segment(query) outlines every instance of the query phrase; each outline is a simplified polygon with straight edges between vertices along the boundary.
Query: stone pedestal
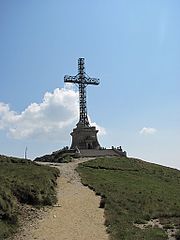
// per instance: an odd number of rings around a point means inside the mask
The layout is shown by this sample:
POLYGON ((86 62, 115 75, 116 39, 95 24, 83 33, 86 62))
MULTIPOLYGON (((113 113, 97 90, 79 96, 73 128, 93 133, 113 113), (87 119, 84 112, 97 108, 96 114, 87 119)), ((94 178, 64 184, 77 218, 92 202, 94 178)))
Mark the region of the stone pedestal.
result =
POLYGON ((95 127, 82 126, 84 125, 77 124, 77 126, 73 131, 71 134, 72 138, 72 142, 71 149, 76 149, 74 148, 83 149, 99 149, 100 147, 100 145, 97 139, 97 135, 98 129, 97 131, 95 127))

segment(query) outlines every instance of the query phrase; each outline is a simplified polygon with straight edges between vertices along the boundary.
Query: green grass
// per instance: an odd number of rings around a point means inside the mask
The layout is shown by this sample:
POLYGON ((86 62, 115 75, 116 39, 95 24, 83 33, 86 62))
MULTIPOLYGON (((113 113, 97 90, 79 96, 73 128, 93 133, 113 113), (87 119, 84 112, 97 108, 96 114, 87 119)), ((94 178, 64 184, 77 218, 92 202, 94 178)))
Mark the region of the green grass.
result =
POLYGON ((80 164, 77 170, 81 175, 83 184, 88 186, 101 196, 105 205, 105 223, 112 239, 120 240, 139 240, 143 239, 148 240, 164 240, 168 238, 164 229, 154 228, 147 228, 142 230, 134 226, 134 223, 143 223, 153 218, 159 218, 162 224, 167 225, 172 225, 179 229, 180 229, 180 171, 145 162, 137 159, 124 158, 102 158, 80 164))
POLYGON ((0 156, 0 220, 0 240, 5 238, 11 234, 15 231, 18 225, 18 203, 25 203, 30 204, 36 206, 51 205, 55 203, 57 199, 56 198, 55 185, 56 187, 56 179, 59 173, 57 169, 46 166, 41 166, 28 160, 21 159, 10 157, 0 156))

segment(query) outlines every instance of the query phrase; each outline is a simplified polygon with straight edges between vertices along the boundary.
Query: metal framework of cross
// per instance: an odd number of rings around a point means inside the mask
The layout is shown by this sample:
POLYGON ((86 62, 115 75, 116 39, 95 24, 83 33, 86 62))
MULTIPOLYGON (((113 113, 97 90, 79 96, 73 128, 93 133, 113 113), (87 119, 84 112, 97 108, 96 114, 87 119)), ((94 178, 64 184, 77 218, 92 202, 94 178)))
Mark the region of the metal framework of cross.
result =
POLYGON ((100 82, 99 79, 95 78, 90 78, 85 72, 84 62, 84 58, 79 58, 78 61, 78 74, 75 76, 71 76, 65 75, 64 78, 64 82, 67 83, 71 83, 78 84, 79 88, 79 104, 80 112, 79 121, 77 125, 88 127, 90 126, 89 121, 87 115, 87 110, 86 91, 86 86, 89 85, 99 85, 100 82))

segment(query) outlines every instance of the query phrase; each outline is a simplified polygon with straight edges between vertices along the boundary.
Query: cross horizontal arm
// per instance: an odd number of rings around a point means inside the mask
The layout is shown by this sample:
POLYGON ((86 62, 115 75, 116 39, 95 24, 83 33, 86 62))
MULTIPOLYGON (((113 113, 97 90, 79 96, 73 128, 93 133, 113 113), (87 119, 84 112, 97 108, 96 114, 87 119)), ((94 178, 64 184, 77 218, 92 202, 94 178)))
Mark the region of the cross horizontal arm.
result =
POLYGON ((80 82, 77 77, 78 76, 71 76, 65 75, 64 78, 64 82, 69 83, 80 83, 80 82))
POLYGON ((79 75, 73 76, 65 75, 64 80, 64 82, 69 83, 75 83, 79 84, 81 83, 89 85, 88 84, 94 85, 98 85, 100 81, 99 80, 99 79, 87 77, 83 76, 83 80, 80 76, 79 78, 79 75))
POLYGON ((86 78, 85 83, 86 84, 99 85, 100 81, 100 80, 96 78, 92 78, 88 77, 90 78, 86 78))

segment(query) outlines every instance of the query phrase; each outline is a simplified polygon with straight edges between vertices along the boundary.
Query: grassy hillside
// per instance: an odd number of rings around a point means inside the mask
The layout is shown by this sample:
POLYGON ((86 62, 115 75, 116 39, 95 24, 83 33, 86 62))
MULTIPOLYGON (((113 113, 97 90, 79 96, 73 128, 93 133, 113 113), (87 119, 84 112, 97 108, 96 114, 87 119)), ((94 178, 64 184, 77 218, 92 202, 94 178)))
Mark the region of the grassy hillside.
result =
POLYGON ((180 239, 180 235, 177 230, 180 229, 180 171, 145 162, 140 160, 127 158, 102 158, 80 164, 77 170, 81 175, 83 184, 87 185, 96 191, 96 193, 102 196, 101 207, 105 207, 105 222, 108 231, 113 239, 120 240, 139 240, 143 239, 148 240, 159 240, 168 239, 167 233, 174 229, 176 230, 176 239, 180 239), (148 223, 150 219, 158 219, 163 228, 161 230, 156 224, 154 227, 150 226, 142 225, 148 223), (139 228, 143 226, 144 230, 139 228))
POLYGON ((50 205, 56 202, 56 192, 55 194, 56 179, 59 173, 57 169, 46 166, 40 166, 28 160, 21 159, 10 157, 0 156, 0 219, 0 240, 3 239, 15 231, 18 224, 18 203, 25 203, 37 206, 50 205))

